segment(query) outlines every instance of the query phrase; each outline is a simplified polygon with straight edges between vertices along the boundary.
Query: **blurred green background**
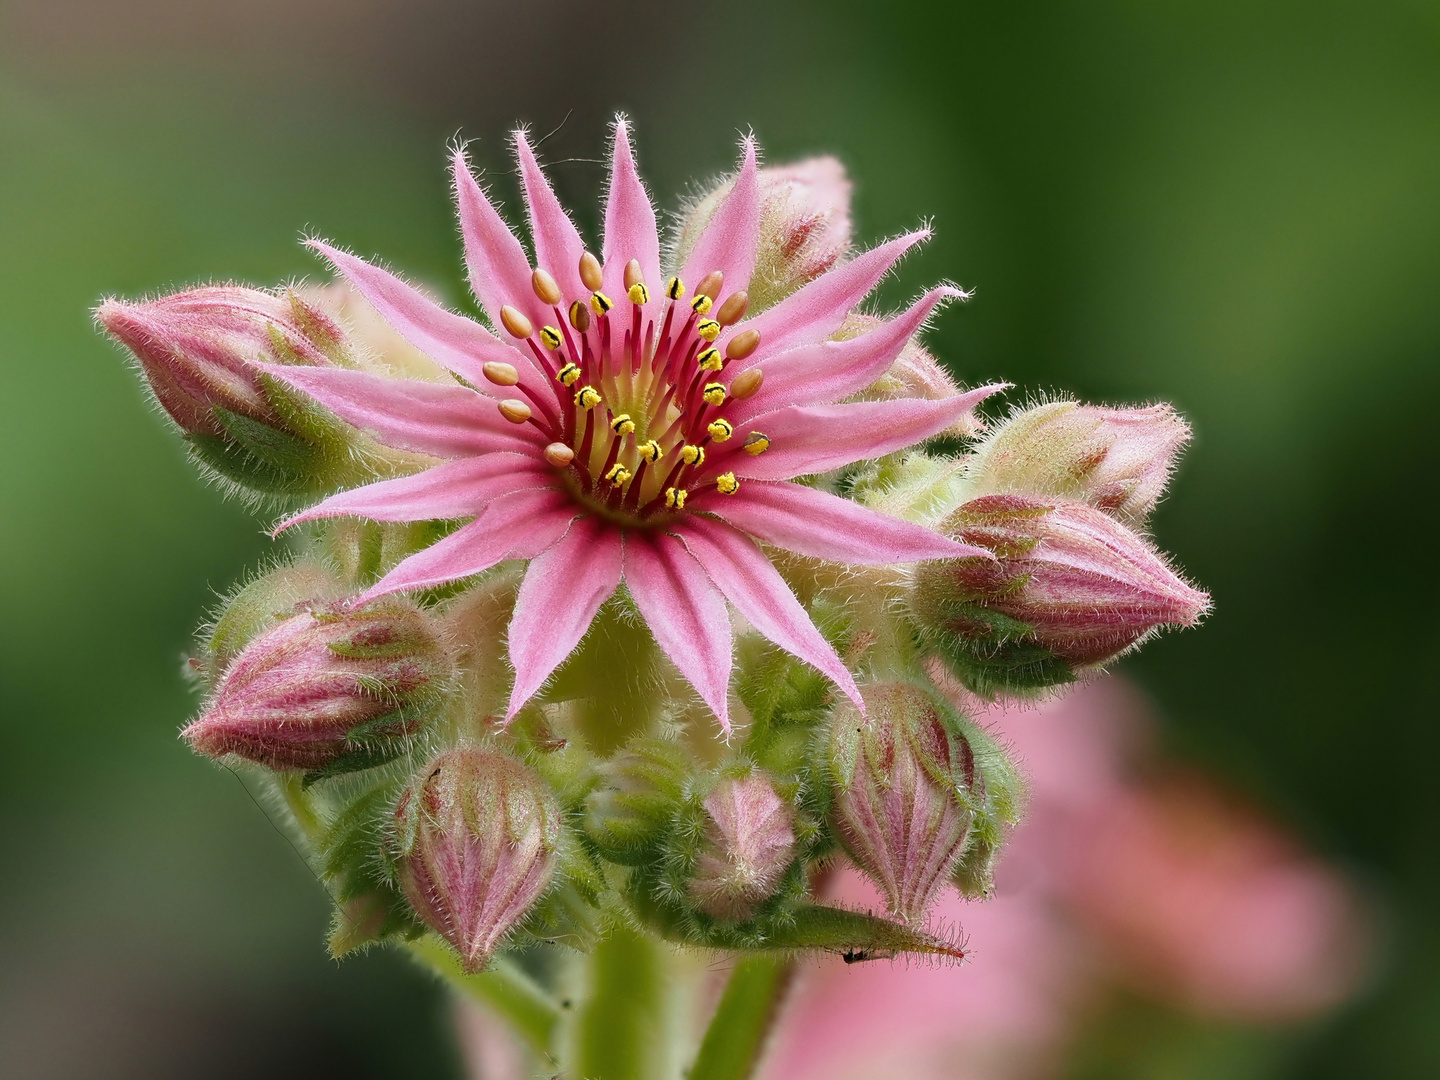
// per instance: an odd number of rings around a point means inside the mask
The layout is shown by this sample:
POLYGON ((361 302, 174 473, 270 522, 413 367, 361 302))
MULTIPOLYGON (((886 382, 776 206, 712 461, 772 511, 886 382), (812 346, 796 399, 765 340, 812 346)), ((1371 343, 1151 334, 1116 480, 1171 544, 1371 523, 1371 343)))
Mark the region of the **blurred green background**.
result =
MULTIPOLYGON (((1414 2, 1184 2, 632 5, 377 0, 220 2, 33 0, 0 6, 0 1072, 4 1077, 456 1077, 444 996, 400 958, 382 952, 337 966, 322 955, 326 902, 319 886, 234 777, 193 758, 174 736, 193 703, 178 674, 188 635, 208 604, 268 548, 256 519, 199 482, 87 311, 104 293, 143 294, 206 279, 269 282, 320 272, 295 241, 312 229, 463 297, 442 152, 458 132, 511 198, 504 134, 518 120, 555 133, 544 145, 560 195, 594 225, 604 121, 618 107, 636 117, 641 165, 662 200, 731 164, 736 131, 753 125, 774 162, 817 150, 838 153, 856 178, 858 236, 866 244, 932 214, 940 236, 886 288, 893 303, 940 276, 979 290, 973 302, 944 316, 932 340, 965 380, 1012 379, 1019 395, 1054 387, 1109 402, 1173 399, 1195 423, 1198 439, 1155 526, 1161 542, 1216 596, 1216 614, 1200 632, 1164 639, 1126 667, 1163 705, 1171 746, 1251 791, 1372 889, 1385 915, 1380 960, 1368 991, 1338 1015, 1290 1036, 1260 1071, 1276 1077, 1428 1078, 1440 1075, 1440 786, 1435 782, 1432 690, 1440 654, 1434 520, 1440 404, 1440 5, 1414 2)), ((1226 1077, 1225 1054, 1162 1052, 1103 1065, 1094 1076, 1226 1077)))

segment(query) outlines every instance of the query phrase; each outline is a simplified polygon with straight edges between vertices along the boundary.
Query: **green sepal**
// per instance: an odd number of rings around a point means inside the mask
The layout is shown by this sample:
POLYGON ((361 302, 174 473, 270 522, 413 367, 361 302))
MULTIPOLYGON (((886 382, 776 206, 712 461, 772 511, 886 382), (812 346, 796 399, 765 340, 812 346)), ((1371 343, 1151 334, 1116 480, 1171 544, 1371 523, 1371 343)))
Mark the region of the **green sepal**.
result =
POLYGON ((386 781, 361 794, 339 813, 320 840, 322 859, 321 870, 337 905, 329 940, 331 954, 336 957, 384 939, 399 936, 411 941, 428 929, 415 918, 394 880, 393 869, 386 860, 386 841, 397 784, 386 781))
POLYGON ((953 602, 946 605, 935 623, 948 629, 924 633, 923 640, 967 688, 985 699, 992 700, 1002 692, 1025 693, 1074 682, 1076 677, 1073 667, 1048 649, 1029 640, 1034 629, 1030 624, 975 603, 953 602))

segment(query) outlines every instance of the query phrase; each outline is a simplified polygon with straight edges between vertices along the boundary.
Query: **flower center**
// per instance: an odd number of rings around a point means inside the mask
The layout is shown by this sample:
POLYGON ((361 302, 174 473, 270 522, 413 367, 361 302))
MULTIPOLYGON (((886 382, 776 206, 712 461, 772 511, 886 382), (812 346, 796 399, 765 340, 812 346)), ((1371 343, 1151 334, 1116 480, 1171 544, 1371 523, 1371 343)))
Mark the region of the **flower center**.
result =
POLYGON ((692 492, 710 487, 732 495, 741 483, 722 465, 738 451, 763 454, 771 442, 759 431, 735 441, 736 428, 725 416, 727 403, 752 396, 761 386, 762 372, 754 366, 727 380, 727 364, 750 357, 761 341, 757 330, 726 334, 746 313, 749 299, 744 291, 731 292, 721 303, 723 276, 718 270, 704 277, 690 296, 681 278, 669 278, 655 304, 637 259, 629 261, 624 272, 625 297, 614 300, 603 292, 601 264, 588 251, 580 258, 580 276, 590 295, 566 302, 553 276, 539 268, 531 276, 535 295, 555 313, 555 323, 535 329, 528 318, 513 306, 502 307, 501 320, 507 332, 531 351, 550 380, 552 394, 530 390, 509 365, 486 364, 485 376, 498 385, 517 385, 529 400, 502 400, 499 411, 515 423, 533 422, 551 439, 544 454, 549 464, 566 472, 577 495, 601 513, 639 523, 683 511, 692 492))

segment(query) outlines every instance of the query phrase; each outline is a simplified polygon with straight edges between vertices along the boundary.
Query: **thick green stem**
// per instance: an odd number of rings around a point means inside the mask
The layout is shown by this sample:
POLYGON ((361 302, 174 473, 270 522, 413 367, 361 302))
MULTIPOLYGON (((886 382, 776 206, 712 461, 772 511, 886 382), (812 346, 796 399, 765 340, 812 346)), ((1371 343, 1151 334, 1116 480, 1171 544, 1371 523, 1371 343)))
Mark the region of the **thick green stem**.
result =
POLYGON ((792 972, 790 961, 764 956, 741 958, 735 967, 707 1030, 687 1080, 745 1080, 754 1073, 792 972))
POLYGON ((565 1080, 662 1080, 669 1048, 663 944, 626 929, 616 929, 600 941, 589 957, 589 987, 575 1028, 573 1052, 565 1080))

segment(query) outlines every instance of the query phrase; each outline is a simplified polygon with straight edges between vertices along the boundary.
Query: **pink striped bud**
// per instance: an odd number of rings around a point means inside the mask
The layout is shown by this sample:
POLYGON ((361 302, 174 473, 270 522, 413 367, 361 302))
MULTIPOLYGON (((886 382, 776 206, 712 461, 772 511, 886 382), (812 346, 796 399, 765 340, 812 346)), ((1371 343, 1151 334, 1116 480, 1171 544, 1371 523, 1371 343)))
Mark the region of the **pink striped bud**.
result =
POLYGON ((974 455, 969 472, 979 494, 1017 493, 1064 498, 1084 502, 1130 524, 1141 525, 1163 493, 1179 454, 1191 436, 1189 425, 1167 404, 1138 408, 1106 408, 1062 400, 1016 412, 990 436, 974 455))
POLYGON ((452 665, 427 616, 406 600, 390 599, 352 613, 340 605, 319 606, 290 617, 251 641, 226 669, 207 708, 183 733, 197 751, 212 757, 233 755, 277 769, 300 769, 339 772, 380 763, 398 754, 439 706, 452 665))
POLYGON ((979 693, 1035 688, 1070 681, 1076 669, 1106 664, 1166 626, 1193 626, 1209 608, 1209 596, 1187 584, 1146 540, 1102 512, 1084 504, 1033 496, 1009 494, 984 496, 961 505, 939 527, 953 539, 993 551, 997 559, 958 559, 921 564, 912 578, 910 612, 962 681, 979 693))
POLYGON ((705 820, 701 846, 686 890, 698 909, 710 917, 727 922, 746 922, 774 892, 795 856, 796 842, 791 809, 764 773, 756 770, 741 778, 723 778, 704 800, 705 820))
POLYGON ((138 303, 107 299, 96 309, 96 319, 136 357, 160 405, 186 434, 226 435, 225 427, 214 411, 218 408, 271 426, 285 427, 261 385, 254 361, 324 366, 345 350, 345 334, 338 324, 288 289, 274 292, 238 286, 205 286, 138 303))
POLYGON ((544 893, 556 868, 562 821, 559 805, 535 770, 497 751, 463 746, 443 752, 421 771, 399 800, 395 811, 398 876, 402 889, 418 917, 453 945, 467 972, 480 971, 508 932, 544 893))
POLYGON ((863 718, 853 704, 845 700, 833 715, 829 750, 834 790, 833 822, 842 843, 860 869, 880 888, 894 916, 912 925, 919 925, 964 851, 983 788, 970 743, 943 705, 923 688, 903 683, 878 683, 861 688, 868 712, 863 718))

